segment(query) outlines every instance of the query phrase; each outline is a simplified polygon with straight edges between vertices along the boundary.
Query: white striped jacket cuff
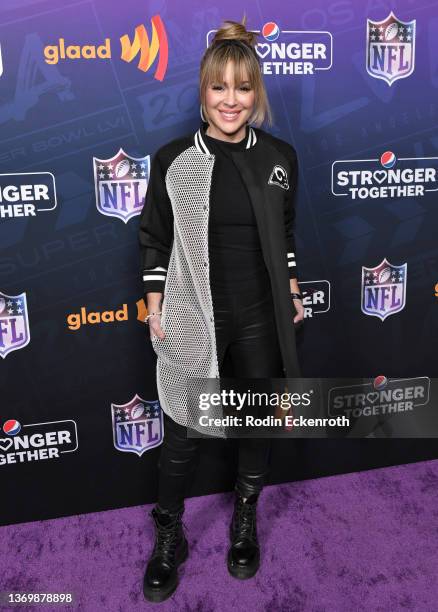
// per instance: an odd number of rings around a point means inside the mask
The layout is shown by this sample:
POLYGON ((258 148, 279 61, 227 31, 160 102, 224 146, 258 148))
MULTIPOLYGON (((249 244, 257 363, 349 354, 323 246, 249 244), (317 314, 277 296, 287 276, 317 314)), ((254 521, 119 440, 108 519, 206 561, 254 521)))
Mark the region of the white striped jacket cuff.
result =
POLYGON ((287 255, 287 261, 289 269, 289 277, 292 278, 296 277, 296 264, 295 253, 293 252, 288 252, 287 255))
POLYGON ((288 262, 288 266, 291 267, 296 266, 295 255, 296 254, 292 252, 288 252, 287 254, 288 262))
POLYGON ((151 292, 164 292, 164 287, 167 273, 167 269, 161 266, 156 267, 147 269, 143 269, 143 279, 144 293, 151 292))

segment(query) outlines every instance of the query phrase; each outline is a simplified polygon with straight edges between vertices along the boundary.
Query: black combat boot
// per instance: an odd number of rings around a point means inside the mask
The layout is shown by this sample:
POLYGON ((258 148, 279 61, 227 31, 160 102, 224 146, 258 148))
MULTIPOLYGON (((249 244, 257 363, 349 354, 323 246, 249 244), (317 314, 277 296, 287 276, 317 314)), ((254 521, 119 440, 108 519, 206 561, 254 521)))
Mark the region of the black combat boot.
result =
POLYGON ((178 566, 185 561, 188 555, 188 544, 185 536, 181 519, 184 511, 183 509, 176 513, 170 513, 157 507, 150 512, 155 522, 156 536, 155 544, 144 575, 143 590, 145 599, 152 602, 160 602, 170 597, 177 587, 178 583, 178 566))
POLYGON ((247 498, 243 498, 237 491, 234 510, 232 520, 230 526, 230 532, 231 546, 228 553, 227 563, 230 574, 235 577, 241 579, 246 579, 254 576, 259 567, 260 561, 260 554, 259 545, 257 537, 256 514, 256 510, 258 494, 254 494, 247 498))

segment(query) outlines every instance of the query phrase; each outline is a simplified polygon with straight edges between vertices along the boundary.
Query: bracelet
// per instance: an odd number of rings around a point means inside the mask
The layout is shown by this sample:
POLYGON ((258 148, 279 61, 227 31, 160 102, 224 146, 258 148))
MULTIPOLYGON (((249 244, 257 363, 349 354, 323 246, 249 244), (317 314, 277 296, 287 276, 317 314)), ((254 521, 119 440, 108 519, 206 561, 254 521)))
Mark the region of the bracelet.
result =
POLYGON ((145 318, 144 322, 147 323, 148 323, 148 320, 151 316, 156 315, 160 315, 162 314, 161 311, 159 312, 153 312, 147 315, 145 318))
POLYGON ((301 300, 303 299, 301 294, 299 293, 291 293, 291 297, 294 299, 298 299, 301 300))

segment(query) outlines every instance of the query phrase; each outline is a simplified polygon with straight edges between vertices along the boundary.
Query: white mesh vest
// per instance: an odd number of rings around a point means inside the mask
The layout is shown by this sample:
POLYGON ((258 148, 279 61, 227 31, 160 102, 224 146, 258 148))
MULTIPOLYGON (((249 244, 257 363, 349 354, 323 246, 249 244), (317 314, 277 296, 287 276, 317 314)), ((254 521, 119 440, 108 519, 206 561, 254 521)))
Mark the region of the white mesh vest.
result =
POLYGON ((214 158, 201 153, 194 147, 190 147, 177 157, 170 166, 166 175, 166 184, 174 215, 174 238, 165 285, 161 324, 166 336, 162 341, 156 337, 153 341, 157 356, 157 387, 162 409, 177 422, 195 429, 199 428, 198 413, 195 406, 188 405, 186 377, 218 378, 219 373, 217 359, 213 309, 209 277, 208 233, 209 197, 214 158))
MULTIPOLYGON (((211 183, 215 156, 208 151, 199 130, 195 136, 195 145, 185 150, 173 160, 166 173, 166 187, 172 206, 174 218, 174 239, 167 272, 162 309, 161 325, 165 335, 164 339, 153 336, 152 341, 157 357, 157 389, 162 409, 177 423, 214 436, 224 437, 224 427, 218 426, 200 427, 199 418, 203 413, 191 398, 198 395, 187 395, 187 378, 212 379, 208 387, 208 393, 220 393, 220 387, 213 305, 209 274, 208 230, 211 183)), ((256 142, 255 131, 250 127, 247 148, 256 142)), ((209 409, 208 416, 219 417, 223 414, 220 405, 216 411, 209 409)), ((207 391, 207 384, 200 380, 203 392, 207 391)), ((195 381, 191 381, 194 390, 198 388, 195 381)))

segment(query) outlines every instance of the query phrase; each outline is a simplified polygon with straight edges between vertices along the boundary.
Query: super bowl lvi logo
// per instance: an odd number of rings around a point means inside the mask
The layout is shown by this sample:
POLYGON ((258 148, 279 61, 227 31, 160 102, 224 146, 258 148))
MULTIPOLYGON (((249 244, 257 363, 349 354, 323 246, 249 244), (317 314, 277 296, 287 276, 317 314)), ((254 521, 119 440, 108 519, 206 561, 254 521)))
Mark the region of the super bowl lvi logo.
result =
POLYGON ((373 21, 367 18, 367 26, 366 67, 367 71, 372 77, 384 80, 391 86, 396 80, 407 77, 413 72, 415 65, 415 46, 416 20, 404 22, 397 18, 392 11, 383 21, 373 21))
POLYGON ((148 184, 150 168, 150 155, 139 158, 130 156, 122 148, 111 158, 105 159, 93 158, 96 200, 97 209, 102 214, 119 218, 125 223, 132 217, 141 213, 148 184))
POLYGON ((385 257, 380 264, 373 268, 362 267, 362 297, 361 304, 362 312, 367 315, 379 317, 382 322, 389 316, 398 312, 404 308, 406 301, 407 263, 398 266, 391 264, 385 257))

